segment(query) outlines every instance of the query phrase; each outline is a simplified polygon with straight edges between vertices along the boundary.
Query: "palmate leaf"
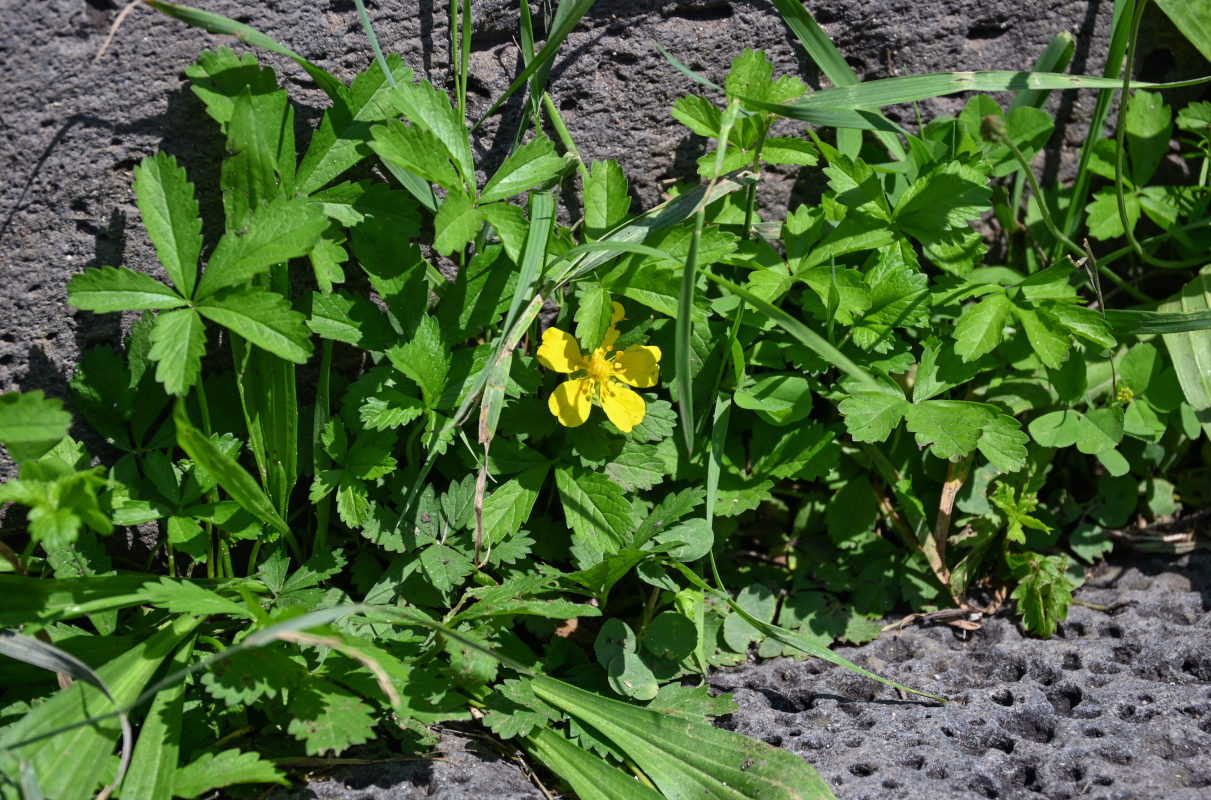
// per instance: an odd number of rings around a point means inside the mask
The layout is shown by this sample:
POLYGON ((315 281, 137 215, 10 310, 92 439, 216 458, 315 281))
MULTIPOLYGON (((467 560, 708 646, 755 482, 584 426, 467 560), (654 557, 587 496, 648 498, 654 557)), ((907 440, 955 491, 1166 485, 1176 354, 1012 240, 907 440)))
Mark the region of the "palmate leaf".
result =
POLYGON ((160 261, 173 283, 184 296, 191 296, 197 277, 198 261, 202 246, 202 226, 192 184, 188 181, 184 170, 178 167, 173 157, 161 152, 152 157, 144 159, 134 172, 134 188, 136 199, 148 236, 155 246, 160 261))
POLYGON ((187 301, 171 288, 150 277, 126 268, 103 267, 88 269, 70 279, 67 285, 68 301, 79 309, 100 313, 154 309, 174 309, 186 305, 187 301))
POLYGON ((364 743, 371 738, 375 721, 366 703, 344 687, 314 677, 291 695, 291 719, 286 730, 304 743, 308 755, 339 754, 353 745, 364 743))
POLYGON ((255 211, 243 232, 229 232, 222 238, 212 254, 197 288, 196 299, 205 298, 223 288, 240 284, 269 270, 271 266, 305 255, 325 231, 329 224, 319 205, 306 198, 295 197, 276 199, 255 211))
POLYGON ((259 287, 248 286, 223 290, 198 302, 197 311, 201 316, 226 327, 257 347, 294 363, 305 363, 312 353, 312 344, 304 316, 292 308, 287 300, 280 295, 259 287))

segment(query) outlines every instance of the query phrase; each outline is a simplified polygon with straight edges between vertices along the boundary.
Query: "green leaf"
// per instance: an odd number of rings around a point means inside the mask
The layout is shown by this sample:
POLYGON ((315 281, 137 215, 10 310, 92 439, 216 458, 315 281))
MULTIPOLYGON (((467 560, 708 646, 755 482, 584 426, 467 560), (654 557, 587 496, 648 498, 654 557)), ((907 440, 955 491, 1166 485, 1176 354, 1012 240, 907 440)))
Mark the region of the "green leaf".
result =
POLYGON ((642 444, 632 438, 626 441, 621 452, 603 468, 604 474, 628 492, 645 491, 664 481, 667 476, 665 463, 655 446, 642 444))
POLYGON ((892 221, 896 227, 921 242, 929 256, 943 268, 953 272, 967 272, 973 264, 948 259, 940 260, 939 255, 950 252, 947 246, 972 233, 968 223, 977 219, 990 205, 991 191, 987 184, 989 175, 975 162, 954 160, 945 162, 917 178, 900 197, 893 212, 892 221))
POLYGON ((343 289, 325 294, 312 293, 311 306, 306 325, 312 332, 324 338, 355 345, 367 350, 386 351, 398 337, 388 319, 367 296, 351 294, 343 289))
POLYGON ((1071 338, 1066 331, 1058 331, 1055 319, 1045 310, 1014 306, 1014 313, 1022 324, 1023 331, 1032 349, 1045 366, 1052 369, 1058 369, 1063 362, 1067 360, 1071 345, 1071 338))
POLYGON ((470 197, 460 193, 451 193, 439 209, 434 221, 435 236, 433 246, 440 255, 449 256, 462 249, 474 239, 483 223, 483 216, 470 197))
POLYGON ((71 415, 63 409, 62 401, 57 398, 46 399, 40 390, 25 393, 0 393, 0 443, 4 444, 13 460, 19 464, 45 455, 66 435, 71 422, 71 415))
POLYGON ((191 800, 213 790, 239 784, 259 784, 274 783, 285 786, 291 785, 285 774, 271 761, 264 760, 255 752, 243 753, 235 748, 214 753, 204 753, 192 762, 176 771, 172 786, 173 796, 191 800))
POLYGON ((211 256, 197 288, 196 299, 204 298, 226 287, 241 284, 269 270, 272 266, 305 255, 314 246, 329 224, 319 204, 302 197, 285 198, 279 197, 255 211, 243 231, 229 231, 219 242, 211 256))
POLYGON ((1113 450, 1121 441, 1123 436, 1124 412, 1120 407, 1095 408, 1079 419, 1079 434, 1075 443, 1079 452, 1096 455, 1113 450))
POLYGON ((307 755, 339 754, 353 745, 361 744, 372 738, 375 721, 366 703, 344 687, 313 677, 291 694, 290 709, 290 721, 286 730, 305 744, 307 755))
POLYGON ((173 395, 183 395, 195 384, 200 374, 201 359, 205 352, 206 337, 201 317, 193 308, 160 313, 151 334, 152 347, 148 354, 149 359, 157 363, 156 380, 163 384, 166 392, 173 395))
POLYGON ((421 125, 434 133, 449 152, 455 165, 469 187, 474 185, 475 167, 465 120, 461 119, 457 110, 446 93, 437 89, 427 80, 419 84, 401 83, 397 85, 398 99, 409 122, 421 125))
POLYGON ((1009 541, 1025 544, 1025 527, 1047 533, 1051 530, 1049 526, 1028 514, 1039 506, 1037 492, 1030 492, 1023 488, 1020 497, 1015 497, 1014 487, 1006 483, 998 482, 996 488, 989 498, 1007 517, 1007 537, 1009 541))
POLYGON ((226 327, 252 344, 283 359, 299 364, 305 363, 312 353, 311 339, 303 315, 291 308, 290 303, 280 295, 259 287, 250 286, 222 290, 199 301, 197 311, 201 316, 226 327))
POLYGON ((1063 556, 1043 556, 1028 551, 1020 556, 1014 555, 1009 556, 1010 567, 1020 582, 1010 597, 1018 602, 1024 629, 1049 639, 1055 632, 1059 623, 1066 618, 1068 607, 1072 600, 1072 583, 1065 574, 1066 560, 1063 556))
POLYGON ((68 300, 74 307, 97 313, 151 309, 173 309, 186 305, 187 301, 181 297, 171 288, 150 277, 125 268, 102 267, 89 269, 72 277, 67 284, 68 300))
POLYGON ((567 521, 573 532, 573 539, 600 553, 616 553, 626 542, 632 529, 631 516, 631 504, 620 486, 599 473, 583 473, 574 477, 570 471, 561 468, 555 470, 556 484, 567 521))
POLYGON ((833 798, 827 784, 804 760, 789 752, 745 736, 676 715, 669 715, 606 698, 544 676, 531 680, 536 695, 601 733, 642 770, 669 800, 697 800, 706 796, 731 800, 760 797, 764 800, 789 800, 793 798, 833 798))
POLYGON ((165 627, 99 668, 95 674, 113 697, 113 702, 97 687, 80 679, 69 688, 54 694, 10 725, 0 736, 0 751, 8 751, 0 760, 0 766, 9 777, 15 774, 17 759, 28 761, 43 795, 61 800, 84 800, 96 795, 96 787, 121 734, 119 720, 110 715, 116 705, 125 709, 136 699, 164 661, 197 626, 202 618, 191 616, 178 616, 165 627), (88 725, 88 719, 107 716, 88 725))
POLYGON ((1000 343, 1004 326, 1013 305, 1007 296, 1001 293, 995 293, 987 296, 978 303, 965 309, 955 328, 955 352, 966 361, 973 361, 990 352, 1000 343))
POLYGON ((440 592, 448 596, 454 589, 462 584, 465 578, 474 571, 474 566, 469 558, 453 548, 440 544, 434 544, 421 551, 420 564, 428 581, 440 592))
MULTIPOLYGON (((1168 350, 1184 395, 1207 436, 1211 438, 1211 330, 1203 330, 1165 335, 1163 340, 1168 350)), ((1179 299, 1162 305, 1159 309, 1163 312, 1194 312, 1211 310, 1211 271, 1205 268, 1195 278, 1183 287, 1179 299)))
POLYGON ((509 259, 516 263, 520 261, 523 249, 529 229, 529 223, 522 208, 509 203, 498 202, 477 207, 484 219, 495 231, 509 259))
POLYGON ((877 390, 865 390, 853 393, 838 404, 838 410, 844 417, 847 430, 856 442, 883 442, 900 423, 909 405, 900 388, 891 382, 877 384, 877 390))
POLYGON ((686 126, 697 135, 712 139, 718 139, 722 113, 719 109, 704 98, 692 94, 688 94, 677 99, 671 111, 672 116, 686 126))
POLYGON ((403 169, 409 170, 422 178, 445 188, 453 194, 460 195, 466 194, 463 180, 451 162, 452 155, 436 133, 418 125, 408 126, 397 120, 390 120, 371 128, 372 139, 369 143, 370 148, 382 159, 403 169))
MULTIPOLYGON (((735 600, 736 604, 753 617, 762 622, 771 623, 777 610, 778 599, 768 587, 763 584, 751 584, 740 591, 735 600)), ((764 639, 764 634, 744 617, 737 614, 729 614, 725 620, 722 632, 723 640, 732 651, 739 653, 746 653, 752 643, 764 639)))
MULTIPOLYGON (((715 544, 715 536, 711 526, 705 518, 693 518, 668 527, 656 535, 655 540, 658 544, 670 546, 667 553, 670 558, 687 563, 698 560, 708 554, 715 544)), ((721 516, 726 515, 727 509, 719 512, 721 516)))
POLYGON ((483 500, 483 522, 485 534, 493 543, 501 542, 516 535, 529 519, 539 492, 545 480, 548 470, 548 464, 544 463, 528 469, 496 489, 483 500))
POLYGON ((514 150, 505 160, 485 185, 479 196, 479 202, 486 203, 508 199, 524 191, 548 188, 558 182, 560 176, 575 164, 575 158, 558 156, 551 141, 546 136, 538 135, 531 141, 514 150))
MULTIPOLYGON (((1116 192, 1111 188, 1103 188, 1094 193, 1093 200, 1085 207, 1089 235, 1093 238, 1099 240, 1113 239, 1123 236, 1125 232, 1119 210, 1116 192)), ((1140 215, 1141 209, 1138 197, 1132 192, 1127 192, 1124 197, 1128 222, 1133 231, 1140 215)))
POLYGON ((584 231, 587 236, 593 239, 600 239, 605 233, 626 221, 629 215, 631 200, 625 175, 616 161, 593 161, 589 178, 584 181, 583 195, 585 220, 584 231))
POLYGON ((1039 445, 1052 448, 1063 448, 1073 446, 1082 435, 1082 425, 1083 415, 1074 410, 1058 410, 1041 416, 1031 421, 1028 427, 1030 434, 1039 445))
POLYGON ((433 408, 438 402, 447 383, 450 366, 450 355, 442 336, 440 325, 434 316, 424 315, 417 326, 415 334, 407 343, 390 349, 387 354, 392 364, 416 383, 422 391, 427 407, 433 408))
POLYGON ((1103 348, 1110 349, 1118 344, 1111 327, 1098 311, 1081 305, 1066 303, 1056 303, 1048 306, 1048 312, 1062 326, 1072 333, 1103 348))
POLYGON ((184 170, 178 167, 173 157, 162 152, 143 160, 134 172, 134 188, 136 199, 148 236, 155 246, 160 261, 175 286, 187 297, 192 295, 198 272, 198 261, 202 246, 202 225, 194 195, 194 187, 188 181, 184 170))
POLYGON ((590 286, 582 295, 574 318, 576 325, 575 335, 583 347, 585 352, 590 353, 600 347, 611 324, 613 313, 613 306, 610 292, 603 285, 590 286))
POLYGON ((147 602, 155 606, 179 614, 191 613, 204 616, 224 614, 242 618, 251 618, 252 614, 247 607, 226 598, 191 581, 172 579, 164 576, 158 583, 150 582, 143 587, 147 597, 147 602))
POLYGON ((675 611, 665 611, 655 617, 644 633, 643 645, 653 655, 678 661, 687 657, 694 651, 698 642, 697 629, 692 620, 675 611))
POLYGON ((1130 157, 1132 178, 1135 186, 1143 186, 1149 181, 1168 151, 1172 132, 1172 112, 1158 92, 1138 91, 1132 95, 1127 107, 1125 122, 1126 141, 1130 157))
MULTIPOLYGON (((178 681, 156 693, 141 726, 129 770, 122 783, 122 793, 128 796, 153 797, 190 796, 177 790, 175 779, 178 767, 185 688, 184 681, 178 681)), ((192 642, 187 642, 174 653, 168 671, 171 674, 187 668, 192 656, 192 642)))
POLYGON ((755 411, 760 417, 771 425, 782 426, 802 420, 810 414, 811 404, 810 383, 803 376, 791 373, 780 373, 761 377, 749 389, 735 391, 734 396, 735 404, 739 407, 755 411))
POLYGON ((179 400, 174 408, 173 420, 176 428, 178 444, 192 460, 217 480, 218 484, 243 508, 265 524, 291 539, 292 535, 290 528, 277 512, 271 502, 257 483, 239 463, 222 451, 211 439, 204 436, 192 426, 188 419, 183 402, 179 400))

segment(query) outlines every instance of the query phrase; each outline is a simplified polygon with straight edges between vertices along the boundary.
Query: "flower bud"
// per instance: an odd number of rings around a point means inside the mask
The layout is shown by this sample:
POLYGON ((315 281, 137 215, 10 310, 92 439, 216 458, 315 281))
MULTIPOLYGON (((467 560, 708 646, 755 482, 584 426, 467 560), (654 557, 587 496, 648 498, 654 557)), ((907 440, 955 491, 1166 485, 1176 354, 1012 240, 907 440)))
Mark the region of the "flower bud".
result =
POLYGON ((981 122, 980 128, 981 136, 986 139, 993 142, 1000 142, 1006 137, 1007 133, 1004 120, 1000 116, 991 114, 984 117, 981 122))

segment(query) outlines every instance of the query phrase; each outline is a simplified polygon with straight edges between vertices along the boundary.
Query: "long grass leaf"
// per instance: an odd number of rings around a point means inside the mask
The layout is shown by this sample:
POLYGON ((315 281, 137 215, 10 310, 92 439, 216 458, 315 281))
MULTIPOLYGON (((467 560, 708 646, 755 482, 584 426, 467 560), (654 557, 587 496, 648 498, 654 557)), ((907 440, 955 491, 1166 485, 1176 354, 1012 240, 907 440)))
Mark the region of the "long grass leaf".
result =
MULTIPOLYGON (((1054 36, 1033 64, 1033 72, 1064 72, 1071 60, 1075 50, 1075 40, 1071 33, 1064 31, 1054 36)), ((1051 94, 1048 90, 1029 90, 1017 93, 1009 108, 1030 107, 1041 108, 1051 94)))
POLYGON ((345 88, 341 82, 328 72, 279 42, 247 25, 215 13, 159 0, 144 0, 154 9, 186 23, 216 34, 231 35, 248 44, 266 49, 291 58, 305 71, 327 95, 335 101, 344 99, 345 88))
POLYGON ((1106 320, 1116 336, 1139 336, 1153 334, 1173 334, 1211 330, 1211 311, 1171 311, 1159 312, 1107 309, 1105 312, 1106 320))
POLYGON ((396 85, 394 78, 382 51, 375 33, 363 0, 354 0, 360 22, 370 44, 375 57, 384 75, 387 82, 393 89, 396 85))
MULTIPOLYGON (((1192 408, 1206 435, 1211 438, 1211 331, 1203 330, 1166 335, 1162 338, 1168 349, 1181 386, 1186 399, 1192 408)), ((1184 287, 1179 298, 1161 307, 1163 311, 1211 312, 1211 268, 1207 268, 1184 287)))
POLYGON ((881 385, 865 370, 852 361, 833 345, 793 316, 744 288, 705 269, 702 274, 728 291, 740 297, 770 318, 790 334, 834 366, 870 387, 881 391, 881 385))

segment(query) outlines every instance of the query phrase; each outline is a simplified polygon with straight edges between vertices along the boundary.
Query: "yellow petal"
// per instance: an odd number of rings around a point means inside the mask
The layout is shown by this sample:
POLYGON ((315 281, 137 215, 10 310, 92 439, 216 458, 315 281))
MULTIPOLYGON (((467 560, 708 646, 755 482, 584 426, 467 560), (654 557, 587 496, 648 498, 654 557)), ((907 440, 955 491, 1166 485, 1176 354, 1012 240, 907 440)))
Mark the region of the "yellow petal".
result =
POLYGON ((608 350, 612 348, 619 336, 617 329, 617 324, 624 319, 624 310, 622 305, 615 300, 612 304, 613 313, 611 322, 602 344, 602 349, 608 350))
POLYGON ((615 356, 614 361, 615 372, 614 377, 632 386, 640 388, 649 388, 656 385, 659 375, 659 361, 662 355, 659 347, 634 345, 615 356))
POLYGON ((601 385, 601 404, 610 421, 623 432, 630 432, 634 426, 643 421, 646 413, 646 403, 640 395, 625 386, 613 383, 609 383, 601 385))
POLYGON ((549 398, 548 406, 551 412, 564 427, 577 427, 586 421, 591 409, 591 392, 592 382, 587 379, 575 379, 564 382, 558 386, 549 398))
POLYGON ((536 353, 537 358, 542 365, 554 371, 567 374, 585 368, 585 363, 578 345, 574 337, 563 331, 553 328, 548 328, 543 333, 542 342, 536 353))

